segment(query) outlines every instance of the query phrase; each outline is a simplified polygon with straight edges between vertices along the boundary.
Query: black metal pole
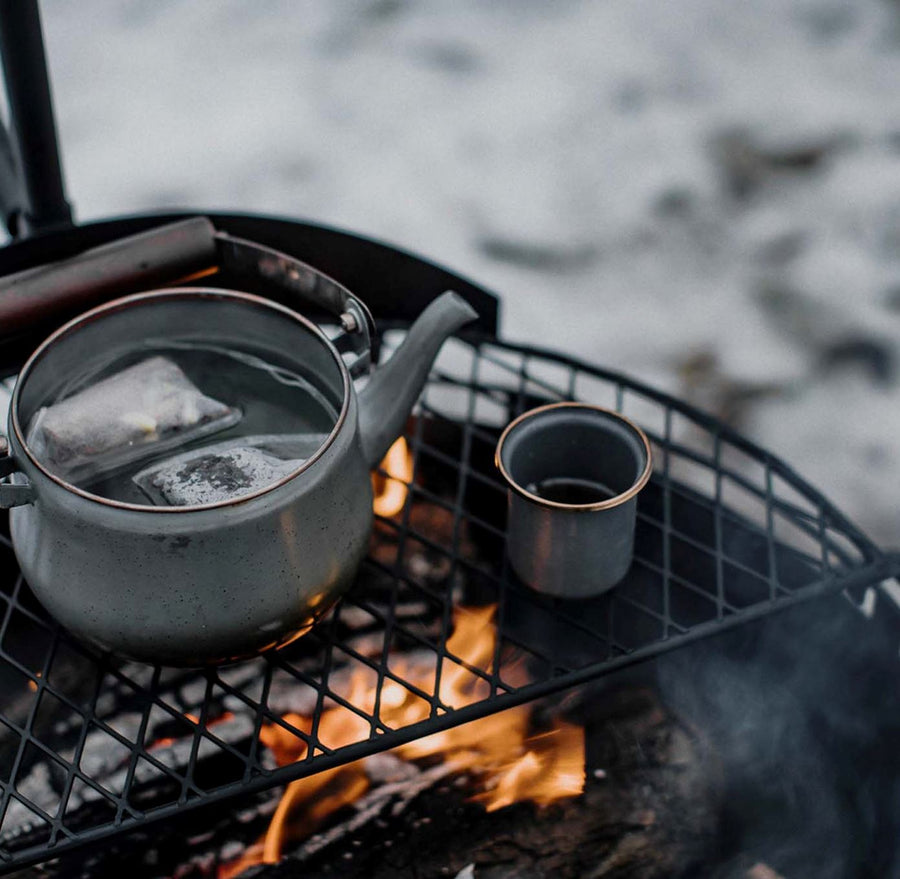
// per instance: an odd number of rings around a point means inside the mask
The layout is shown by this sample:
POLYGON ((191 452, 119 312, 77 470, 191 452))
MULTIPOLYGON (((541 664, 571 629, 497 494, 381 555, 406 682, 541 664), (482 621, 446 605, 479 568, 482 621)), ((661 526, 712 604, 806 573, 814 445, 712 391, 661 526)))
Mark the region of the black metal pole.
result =
POLYGON ((31 232, 72 225, 72 211, 66 198, 37 0, 0 0, 0 51, 10 111, 12 133, 18 145, 18 156, 27 201, 22 232, 31 232))
POLYGON ((7 229, 14 238, 18 236, 26 201, 17 156, 17 147, 5 124, 0 124, 0 214, 7 229))

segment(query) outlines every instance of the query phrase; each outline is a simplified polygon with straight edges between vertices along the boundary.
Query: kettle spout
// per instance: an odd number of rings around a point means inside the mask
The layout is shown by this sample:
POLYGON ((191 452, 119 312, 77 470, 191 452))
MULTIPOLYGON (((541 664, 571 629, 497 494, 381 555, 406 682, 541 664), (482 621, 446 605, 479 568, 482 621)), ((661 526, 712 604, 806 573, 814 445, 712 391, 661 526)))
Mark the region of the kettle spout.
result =
POLYGON ((430 303, 410 329, 404 341, 387 363, 377 368, 360 395, 359 427, 363 453, 370 467, 377 466, 393 442, 400 434, 426 380, 432 364, 446 338, 463 326, 478 317, 477 312, 457 293, 448 291, 430 303))

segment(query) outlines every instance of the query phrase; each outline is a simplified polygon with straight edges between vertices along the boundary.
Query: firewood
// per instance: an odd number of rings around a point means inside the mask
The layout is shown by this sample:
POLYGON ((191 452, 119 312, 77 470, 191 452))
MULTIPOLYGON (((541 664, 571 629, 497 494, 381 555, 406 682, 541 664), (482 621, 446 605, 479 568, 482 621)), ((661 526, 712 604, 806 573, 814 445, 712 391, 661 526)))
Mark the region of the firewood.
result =
POLYGON ((713 839, 718 808, 718 791, 707 770, 712 753, 706 743, 644 693, 621 706, 612 720, 592 727, 591 734, 611 740, 609 746, 591 749, 606 754, 608 768, 592 767, 583 796, 542 809, 524 802, 490 813, 470 800, 473 778, 455 778, 444 764, 424 771, 418 776, 373 790, 354 805, 352 814, 332 827, 298 844, 278 865, 257 867, 244 873, 246 879, 323 879, 327 877, 388 879, 460 876, 478 879, 602 879, 675 877, 708 856, 713 839))

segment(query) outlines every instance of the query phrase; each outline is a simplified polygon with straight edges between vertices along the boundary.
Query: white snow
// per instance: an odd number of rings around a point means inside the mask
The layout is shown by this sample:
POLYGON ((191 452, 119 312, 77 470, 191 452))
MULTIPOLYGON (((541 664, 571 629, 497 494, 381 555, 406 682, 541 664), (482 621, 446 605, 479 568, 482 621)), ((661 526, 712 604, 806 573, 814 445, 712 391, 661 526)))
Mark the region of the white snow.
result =
POLYGON ((740 427, 788 459, 877 539, 900 545, 900 393, 896 379, 880 384, 858 368, 820 370, 821 347, 852 333, 872 333, 900 358, 900 6, 882 0, 555 0, 456 0, 239 0, 45 0, 42 8, 69 189, 81 219, 168 207, 222 208, 303 216, 387 239, 448 265, 503 294, 505 337, 565 348, 679 393, 686 392, 677 366, 690 353, 713 353, 719 382, 784 384, 792 394, 750 406, 740 427), (730 195, 716 152, 732 133, 775 153, 825 146, 826 155, 813 169, 776 171, 744 202, 730 195), (760 307, 760 289, 790 290, 801 295, 800 327, 785 327, 760 307), (509 250, 535 258, 510 262, 509 250))

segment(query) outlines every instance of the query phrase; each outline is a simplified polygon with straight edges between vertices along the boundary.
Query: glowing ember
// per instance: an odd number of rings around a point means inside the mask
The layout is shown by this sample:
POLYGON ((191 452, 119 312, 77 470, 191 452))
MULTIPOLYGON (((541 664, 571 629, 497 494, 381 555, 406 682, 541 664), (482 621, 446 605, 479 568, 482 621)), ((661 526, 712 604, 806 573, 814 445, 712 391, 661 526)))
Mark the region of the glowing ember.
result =
MULTIPOLYGON (((393 752, 408 760, 439 757, 458 771, 468 771, 478 778, 480 789, 472 798, 491 812, 526 799, 542 806, 582 793, 584 781, 584 731, 579 727, 560 722, 548 732, 529 737, 530 707, 520 706, 403 745, 393 752)), ((308 837, 333 813, 364 795, 370 784, 360 761, 298 780, 288 786, 263 841, 249 848, 239 860, 220 869, 219 879, 230 879, 256 863, 278 863, 286 839, 308 837)), ((489 683, 472 668, 489 676, 495 660, 497 641, 493 607, 456 609, 453 634, 447 641, 447 652, 460 661, 444 660, 438 689, 442 703, 457 709, 484 699, 489 694, 489 683)), ((383 681, 379 706, 380 720, 387 726, 401 728, 428 718, 432 709, 429 703, 390 678, 383 681)), ((322 712, 318 730, 320 740, 333 750, 369 737, 370 722, 344 706, 336 704, 322 712)), ((268 724, 261 730, 260 739, 281 766, 305 758, 308 747, 282 725, 268 724)), ((375 709, 377 677, 367 668, 352 675, 344 700, 370 715, 375 709)), ((390 666, 393 673, 426 692, 434 692, 436 675, 398 657, 390 666)), ((297 714, 285 714, 283 721, 302 733, 310 733, 311 719, 297 714)), ((515 686, 526 682, 525 669, 504 667, 504 681, 515 686)))
POLYGON ((372 472, 372 481, 374 497, 373 508, 375 514, 384 517, 390 517, 398 514, 403 510, 413 474, 413 460, 408 448, 405 438, 401 436, 393 443, 379 466, 388 476, 376 471, 372 472))
MULTIPOLYGON (((180 740, 176 737, 162 737, 155 740, 148 746, 148 750, 154 750, 171 746, 180 740)), ((217 724, 229 721, 234 718, 234 713, 227 711, 221 715, 207 721, 207 729, 217 724)), ((195 725, 200 725, 200 718, 193 714, 184 712, 183 717, 195 725)))
MULTIPOLYGON (((307 749, 306 743, 287 727, 273 724, 267 724, 260 729, 259 741, 272 752, 279 766, 294 762, 305 756, 307 749)), ((285 723, 305 734, 309 734, 311 730, 311 721, 307 718, 290 711, 282 717, 285 723)))

